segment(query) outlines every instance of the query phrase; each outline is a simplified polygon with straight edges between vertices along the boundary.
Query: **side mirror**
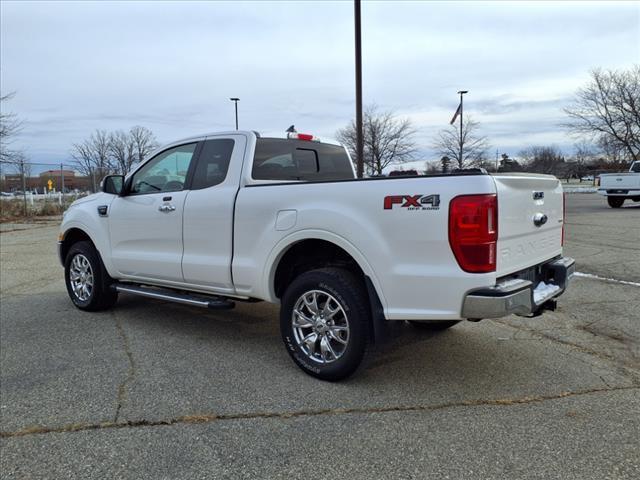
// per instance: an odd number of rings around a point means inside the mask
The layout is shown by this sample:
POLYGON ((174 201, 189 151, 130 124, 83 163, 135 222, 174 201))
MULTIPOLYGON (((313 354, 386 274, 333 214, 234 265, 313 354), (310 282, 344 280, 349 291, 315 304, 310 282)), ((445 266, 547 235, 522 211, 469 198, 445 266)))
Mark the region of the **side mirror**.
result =
POLYGON ((108 175, 103 179, 102 184, 102 192, 117 195, 121 195, 123 191, 124 179, 124 175, 108 175))

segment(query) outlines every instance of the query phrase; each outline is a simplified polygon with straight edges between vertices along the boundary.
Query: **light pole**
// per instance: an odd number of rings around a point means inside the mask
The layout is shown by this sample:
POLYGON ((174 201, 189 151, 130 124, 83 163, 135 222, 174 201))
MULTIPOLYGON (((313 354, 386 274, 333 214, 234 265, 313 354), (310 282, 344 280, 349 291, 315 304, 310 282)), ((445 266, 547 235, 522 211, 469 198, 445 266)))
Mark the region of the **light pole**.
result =
POLYGON ((460 96, 460 107, 459 105, 460 111, 460 160, 459 164, 461 168, 463 164, 463 95, 469 92, 465 91, 461 90, 462 91, 457 91, 460 96))
POLYGON ((233 97, 229 99, 234 102, 235 106, 235 127, 237 131, 238 129, 238 101, 241 99, 233 97))
POLYGON ((362 66, 361 43, 361 4, 360 0, 354 0, 355 41, 355 70, 356 92, 356 144, 357 166, 357 178, 363 178, 364 162, 363 119, 362 106, 362 66))

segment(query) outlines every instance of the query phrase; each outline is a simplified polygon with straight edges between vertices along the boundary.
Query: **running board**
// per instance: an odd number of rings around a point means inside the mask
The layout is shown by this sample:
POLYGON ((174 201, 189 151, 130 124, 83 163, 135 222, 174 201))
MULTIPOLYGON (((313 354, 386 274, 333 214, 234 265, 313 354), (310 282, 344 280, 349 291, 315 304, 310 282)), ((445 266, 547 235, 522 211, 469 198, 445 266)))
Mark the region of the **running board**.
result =
POLYGON ((153 287, 146 287, 135 285, 117 283, 112 286, 116 291, 126 293, 162 300, 210 309, 223 310, 235 308, 235 303, 227 299, 221 297, 215 296, 208 297, 204 296, 196 296, 189 294, 166 289, 161 289, 153 287))

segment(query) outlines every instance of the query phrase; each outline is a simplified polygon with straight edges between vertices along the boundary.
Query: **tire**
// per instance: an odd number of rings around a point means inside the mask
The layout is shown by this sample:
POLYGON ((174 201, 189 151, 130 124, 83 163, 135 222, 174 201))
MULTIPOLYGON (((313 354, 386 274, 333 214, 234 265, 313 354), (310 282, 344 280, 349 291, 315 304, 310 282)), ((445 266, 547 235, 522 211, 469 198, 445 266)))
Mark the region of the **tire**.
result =
POLYGON ((371 332, 370 311, 368 297, 362 281, 347 270, 336 268, 327 268, 309 271, 298 276, 287 288, 283 296, 280 315, 281 335, 286 348, 293 361, 307 374, 326 381, 339 381, 352 375, 362 363, 368 349, 371 332))
POLYGON ((623 204, 625 199, 620 197, 615 197, 607 196, 607 201, 610 207, 613 208, 620 208, 623 204))
POLYGON ((428 321, 419 321, 409 320, 408 322, 415 328, 420 330, 429 331, 440 331, 445 330, 452 327, 460 322, 459 320, 450 320, 428 321))
POLYGON ((81 241, 72 245, 65 260, 65 282, 69 296, 76 307, 82 310, 91 311, 99 311, 112 307, 117 301, 117 292, 110 287, 114 280, 108 274, 97 251, 91 242, 81 241))

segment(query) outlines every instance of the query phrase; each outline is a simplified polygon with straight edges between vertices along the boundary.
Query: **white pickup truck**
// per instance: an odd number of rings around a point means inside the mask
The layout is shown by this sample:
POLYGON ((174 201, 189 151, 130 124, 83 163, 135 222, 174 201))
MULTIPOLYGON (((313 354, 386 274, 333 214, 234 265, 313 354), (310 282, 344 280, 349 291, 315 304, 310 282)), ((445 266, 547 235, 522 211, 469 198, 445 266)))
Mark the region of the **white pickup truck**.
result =
POLYGON ((610 207, 615 208, 620 208, 623 204, 625 200, 629 199, 635 202, 640 202, 640 161, 636 161, 631 164, 628 173, 603 174, 599 176, 599 182, 598 193, 607 197, 607 201, 610 207))
POLYGON ((127 177, 114 175, 104 178, 101 192, 74 202, 63 217, 58 246, 69 296, 77 308, 92 311, 113 307, 120 292, 215 309, 232 308, 237 301, 265 301, 281 304, 280 327, 285 347, 296 364, 308 374, 327 380, 339 380, 355 372, 371 342, 381 341, 390 322, 408 320, 419 328, 448 328, 463 319, 476 320, 510 315, 535 316, 555 306, 555 298, 564 292, 574 268, 574 260, 561 256, 564 232, 564 199, 561 184, 554 176, 520 174, 488 175, 483 170, 426 176, 356 179, 349 154, 340 144, 318 141, 309 135, 293 133, 286 138, 262 138, 255 132, 234 131, 188 138, 161 148, 127 177))

